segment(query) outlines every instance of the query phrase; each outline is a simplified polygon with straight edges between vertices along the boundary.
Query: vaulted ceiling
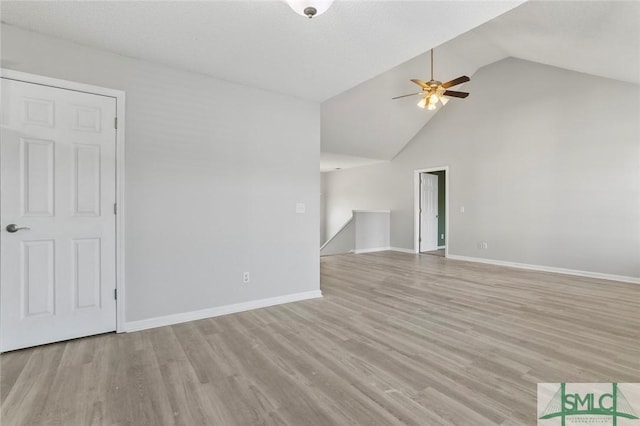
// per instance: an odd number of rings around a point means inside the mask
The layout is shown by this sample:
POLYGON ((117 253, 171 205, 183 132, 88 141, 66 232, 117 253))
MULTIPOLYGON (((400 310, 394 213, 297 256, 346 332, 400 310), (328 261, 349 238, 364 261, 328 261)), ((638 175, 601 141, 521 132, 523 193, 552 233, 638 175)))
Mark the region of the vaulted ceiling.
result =
POLYGON ((311 20, 296 14, 284 1, 85 1, 6 1, 2 0, 2 21, 13 25, 129 56, 152 61, 213 76, 217 78, 321 102, 424 52, 432 46, 453 38, 517 6, 524 0, 478 2, 456 1, 357 1, 337 0, 327 12, 311 20))
MULTIPOLYGON (((435 77, 443 82, 464 74, 472 77, 479 68, 508 57, 514 57, 580 72, 640 84, 640 2, 530 1, 440 46, 435 46, 435 77)), ((323 170, 361 165, 382 160, 391 160, 438 111, 428 111, 416 107, 419 96, 392 101, 390 97, 418 91, 409 78, 429 79, 429 53, 424 53, 322 103, 322 132, 323 170)), ((454 98, 451 102, 465 102, 454 98)))

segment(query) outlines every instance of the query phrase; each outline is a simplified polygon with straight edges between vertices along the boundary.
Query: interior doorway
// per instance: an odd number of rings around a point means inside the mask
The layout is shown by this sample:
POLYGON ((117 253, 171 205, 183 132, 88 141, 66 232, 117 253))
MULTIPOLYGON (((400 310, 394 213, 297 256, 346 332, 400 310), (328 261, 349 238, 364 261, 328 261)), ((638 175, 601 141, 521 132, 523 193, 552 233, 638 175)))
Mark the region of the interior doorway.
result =
POLYGON ((122 125, 118 126, 118 113, 124 104, 124 92, 12 71, 2 70, 1 81, 3 107, 0 152, 0 215, 2 222, 0 229, 0 308, 0 353, 12 350, 113 331, 122 331, 124 310, 121 302, 124 288, 122 261, 123 250, 122 191, 124 135, 122 125))
POLYGON ((448 240, 448 166, 417 170, 414 173, 414 203, 415 207, 414 252, 446 257, 448 253, 447 241, 448 240))

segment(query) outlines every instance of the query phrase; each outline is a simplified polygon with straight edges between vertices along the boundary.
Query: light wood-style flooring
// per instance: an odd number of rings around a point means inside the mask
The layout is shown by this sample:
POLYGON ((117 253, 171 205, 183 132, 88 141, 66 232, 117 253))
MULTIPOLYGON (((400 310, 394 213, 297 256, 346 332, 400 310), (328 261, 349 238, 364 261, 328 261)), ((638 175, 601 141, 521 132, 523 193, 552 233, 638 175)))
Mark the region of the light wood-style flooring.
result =
POLYGON ((421 252, 421 254, 428 255, 432 255, 441 257, 445 257, 445 249, 443 248, 441 249, 439 249, 431 251, 421 252))
POLYGON ((536 421, 536 382, 638 382, 640 377, 640 285, 505 268, 428 256, 383 252, 367 254, 322 257, 321 264, 323 298, 127 334, 109 334, 2 354, 1 363, 2 426, 33 425, 386 425, 401 424, 424 425, 534 425, 536 421))

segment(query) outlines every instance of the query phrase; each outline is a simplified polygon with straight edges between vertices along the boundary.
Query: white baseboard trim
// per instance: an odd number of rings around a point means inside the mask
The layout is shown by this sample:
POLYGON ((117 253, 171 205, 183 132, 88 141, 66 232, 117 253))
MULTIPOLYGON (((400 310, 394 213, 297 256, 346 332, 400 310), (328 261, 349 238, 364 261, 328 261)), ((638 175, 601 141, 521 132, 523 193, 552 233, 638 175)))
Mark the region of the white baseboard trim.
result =
POLYGON ((381 247, 365 249, 356 250, 352 251, 356 254, 368 253, 375 252, 386 251, 390 250, 390 247, 386 246, 388 247, 381 247))
POLYGON ((448 259, 460 260, 493 265, 511 267, 515 268, 556 273, 578 276, 623 282, 627 283, 640 284, 640 278, 601 273, 569 269, 554 267, 528 264, 490 259, 470 257, 449 254, 448 259))
POLYGON ((394 251, 412 254, 416 254, 413 250, 404 248, 394 247, 390 247, 386 246, 388 247, 382 247, 367 249, 358 250, 352 251, 353 253, 358 254, 359 254, 384 251, 394 251))
POLYGON ((124 325, 124 332, 131 332, 192 321, 235 313, 261 308, 293 302, 323 297, 320 289, 312 291, 303 292, 263 299, 194 311, 175 314, 135 321, 126 322, 124 325))
POLYGON ((394 251, 406 253, 412 254, 416 254, 416 253, 413 249, 409 249, 397 247, 390 247, 389 250, 394 251))

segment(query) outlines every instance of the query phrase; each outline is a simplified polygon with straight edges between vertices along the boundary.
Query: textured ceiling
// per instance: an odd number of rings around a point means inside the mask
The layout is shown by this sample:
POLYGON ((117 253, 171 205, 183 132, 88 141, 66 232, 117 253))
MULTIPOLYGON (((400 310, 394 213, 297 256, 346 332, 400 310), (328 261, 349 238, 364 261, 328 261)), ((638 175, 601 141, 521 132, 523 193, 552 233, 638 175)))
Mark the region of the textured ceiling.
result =
POLYGON ((534 1, 525 4, 473 31, 502 49, 509 56, 603 77, 640 84, 640 1, 534 1))
MULTIPOLYGON (((466 74, 470 76, 481 67, 510 56, 604 77, 640 84, 640 2, 600 1, 530 1, 440 46, 435 48, 435 78, 444 81, 466 74)), ((322 106, 322 151, 344 155, 389 160, 396 156, 413 137, 437 112, 426 111, 415 106, 419 96, 392 101, 390 97, 418 91, 409 78, 428 79, 429 56, 423 54, 324 102, 322 106)), ((465 102, 453 98, 450 102, 465 102)))
POLYGON ((322 102, 322 148, 325 167, 350 167, 376 160, 391 160, 435 113, 416 108, 416 98, 391 101, 391 97, 416 91, 409 78, 428 79, 428 49, 436 46, 435 77, 443 81, 465 74, 472 76, 478 68, 510 56, 610 78, 640 84, 640 1, 531 1, 514 8, 523 1, 338 1, 322 16, 309 20, 295 14, 283 1, 130 2, 126 1, 92 2, 18 2, 2 0, 2 22, 137 58, 153 61, 235 82, 322 102))
POLYGON ((336 1, 326 13, 311 20, 298 15, 283 1, 236 1, 154 2, 147 1, 63 2, 2 1, 2 20, 6 23, 136 58, 148 60, 213 76, 222 79, 317 101, 325 100, 383 72, 516 6, 522 1, 336 1))

